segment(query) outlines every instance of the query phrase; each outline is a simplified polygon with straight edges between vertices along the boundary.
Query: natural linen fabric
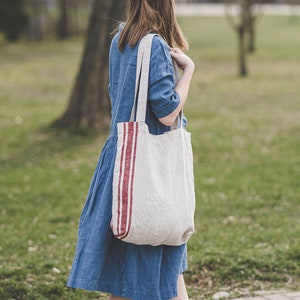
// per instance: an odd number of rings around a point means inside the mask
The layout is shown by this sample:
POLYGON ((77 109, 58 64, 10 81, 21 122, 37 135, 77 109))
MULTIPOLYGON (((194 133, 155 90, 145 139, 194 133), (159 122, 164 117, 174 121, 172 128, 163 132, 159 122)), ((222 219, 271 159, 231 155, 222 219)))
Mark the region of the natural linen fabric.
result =
POLYGON ((155 246, 163 244, 177 246, 187 242, 194 230, 194 217, 195 201, 192 150, 190 134, 183 127, 181 121, 179 128, 167 132, 161 135, 150 134, 145 119, 146 107, 148 95, 148 80, 151 45, 154 34, 147 34, 140 43, 138 54, 136 79, 136 98, 137 106, 134 102, 131 120, 135 115, 135 106, 136 108, 136 122, 131 121, 118 124, 118 146, 114 171, 113 192, 112 228, 115 236, 124 241, 142 245, 151 245, 155 246))
MULTIPOLYGON (((112 41, 110 53, 110 78, 109 89, 112 106, 112 111, 111 129, 107 140, 103 148, 91 182, 84 207, 80 219, 76 251, 68 281, 68 286, 83 289, 103 291, 135 300, 146 300, 150 299, 165 300, 176 297, 178 275, 187 269, 186 245, 176 247, 172 246, 139 246, 124 242, 114 237, 110 227, 112 204, 112 187, 113 173, 117 144, 117 123, 129 121, 134 98, 137 46, 131 49, 128 45, 123 53, 118 50, 119 32, 112 41)), ((156 36, 153 40, 149 82, 149 96, 147 108, 146 122, 152 134, 161 134, 171 129, 158 122, 157 118, 166 116, 176 108, 179 102, 179 97, 174 91, 174 73, 168 47, 162 39, 156 36)), ((74 207, 80 205, 80 199, 74 199, 74 207)))

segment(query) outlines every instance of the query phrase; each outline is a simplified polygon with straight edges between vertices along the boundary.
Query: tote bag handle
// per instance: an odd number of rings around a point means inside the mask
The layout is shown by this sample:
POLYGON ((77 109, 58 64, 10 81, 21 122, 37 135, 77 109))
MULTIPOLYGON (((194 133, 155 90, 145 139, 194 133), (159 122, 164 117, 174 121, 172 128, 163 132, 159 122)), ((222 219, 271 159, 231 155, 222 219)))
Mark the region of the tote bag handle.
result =
MULTIPOLYGON (((146 118, 146 112, 148 93, 148 87, 150 66, 151 48, 153 39, 156 34, 147 34, 140 42, 138 49, 137 60, 136 74, 135 91, 134 101, 131 113, 130 122, 136 121, 137 122, 145 122, 146 118)), ((183 109, 179 114, 171 127, 171 130, 181 127, 183 127, 183 109)), ((175 75, 175 83, 177 83, 180 77, 180 74, 176 62, 173 60, 174 71, 175 75)))
POLYGON ((152 41, 155 35, 156 34, 147 34, 140 42, 138 49, 137 60, 136 74, 135 91, 135 95, 130 120, 132 123, 135 119, 136 122, 145 122, 146 118, 146 111, 148 91, 148 86, 150 65, 150 61, 152 41))

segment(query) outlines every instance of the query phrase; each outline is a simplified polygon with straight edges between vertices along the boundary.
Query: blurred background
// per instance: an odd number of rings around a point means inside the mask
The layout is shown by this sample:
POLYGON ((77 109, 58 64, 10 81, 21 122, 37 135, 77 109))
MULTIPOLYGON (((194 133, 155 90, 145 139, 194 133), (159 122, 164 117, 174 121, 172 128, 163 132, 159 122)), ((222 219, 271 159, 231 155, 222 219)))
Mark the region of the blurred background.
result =
MULTIPOLYGON (((300 290, 300 42, 300 4, 298 0, 277 1, 228 0, 224 1, 179 1, 176 9, 178 20, 191 45, 188 53, 196 63, 196 69, 185 111, 188 121, 188 129, 192 134, 197 208, 195 218, 197 231, 189 243, 189 269, 185 274, 191 299, 211 299, 215 293, 222 291, 229 297, 248 296, 258 291, 277 290, 300 290)), ((0 236, 0 299, 106 299, 105 294, 67 289, 65 285, 75 249, 78 221, 99 155, 108 133, 110 118, 110 105, 107 91, 109 46, 113 33, 125 16, 125 0, 0 0, 0 236)))
POLYGON ((92 2, 91 0, 67 0, 63 1, 51 0, 30 0, 26 1, 22 0, 16 1, 4 1, 2 0, 0 5, 1 9, 1 23, 0 27, 7 40, 12 41, 18 40, 22 34, 25 37, 29 40, 41 40, 52 37, 66 38, 71 35, 85 34, 92 2))
MULTIPOLYGON (((52 37, 66 38, 73 35, 84 34, 88 23, 89 14, 92 7, 92 0, 15 0, 9 1, 1 0, 0 5, 1 11, 0 28, 6 39, 10 41, 15 41, 22 35, 29 40, 41 40, 52 37)), ((274 4, 279 6, 284 4, 289 7, 291 15, 293 14, 294 6, 299 4, 299 0, 260 0, 262 1, 249 0, 249 4, 274 4)), ((217 0, 178 0, 177 4, 223 4, 225 1, 217 0)), ((239 5, 242 1, 235 1, 227 0, 225 4, 232 3, 239 5)), ((286 8, 281 7, 282 10, 286 12, 286 8)))

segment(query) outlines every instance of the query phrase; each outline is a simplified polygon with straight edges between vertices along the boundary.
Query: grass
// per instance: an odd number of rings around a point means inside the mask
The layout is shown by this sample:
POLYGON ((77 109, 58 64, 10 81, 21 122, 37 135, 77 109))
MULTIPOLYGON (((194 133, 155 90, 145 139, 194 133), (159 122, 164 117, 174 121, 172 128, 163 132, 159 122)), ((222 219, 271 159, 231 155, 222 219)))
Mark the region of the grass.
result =
MULTIPOLYGON (((300 134, 300 81, 298 28, 300 20, 291 21, 288 17, 262 17, 258 24, 257 53, 249 58, 250 77, 242 79, 237 77, 235 36, 223 18, 184 18, 180 21, 190 41, 191 47, 190 53, 197 65, 189 100, 185 109, 193 139, 196 190, 198 203, 196 214, 197 231, 189 243, 189 271, 185 274, 192 299, 210 299, 213 293, 222 290, 229 291, 232 297, 261 289, 300 289, 300 217, 300 134)), ((0 128, 1 147, 0 160, 1 237, 0 256, 0 299, 105 299, 98 293, 93 293, 67 289, 65 285, 73 255, 76 240, 78 220, 92 175, 106 134, 79 134, 49 129, 48 125, 64 111, 82 52, 82 40, 75 39, 65 42, 47 41, 40 44, 0 44, 0 128)))

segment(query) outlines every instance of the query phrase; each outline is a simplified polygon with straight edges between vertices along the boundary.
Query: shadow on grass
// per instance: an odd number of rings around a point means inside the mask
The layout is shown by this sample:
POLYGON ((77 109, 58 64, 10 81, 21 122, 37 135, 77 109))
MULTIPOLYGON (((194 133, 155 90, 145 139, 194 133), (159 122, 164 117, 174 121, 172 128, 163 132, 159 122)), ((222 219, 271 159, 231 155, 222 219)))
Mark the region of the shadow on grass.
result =
POLYGON ((84 147, 93 144, 98 140, 100 145, 104 141, 108 134, 108 130, 106 129, 101 132, 94 130, 79 128, 66 128, 49 126, 39 128, 34 131, 28 132, 22 136, 22 140, 17 143, 20 145, 11 151, 4 160, 0 161, 0 165, 4 167, 17 167, 22 166, 27 163, 40 164, 58 155, 63 158, 67 158, 69 159, 78 156, 78 151, 84 147))
POLYGON ((294 248, 289 251, 278 253, 276 259, 262 257, 261 259, 244 257, 224 256, 210 254, 202 261, 198 262, 190 267, 186 274, 187 283, 192 286, 196 286, 202 289, 202 291, 209 290, 213 286, 221 288, 224 287, 230 287, 231 291, 235 288, 241 288, 248 286, 252 291, 276 286, 293 289, 298 280, 300 273, 299 265, 296 260, 290 259, 293 256, 299 256, 299 249, 294 248))

